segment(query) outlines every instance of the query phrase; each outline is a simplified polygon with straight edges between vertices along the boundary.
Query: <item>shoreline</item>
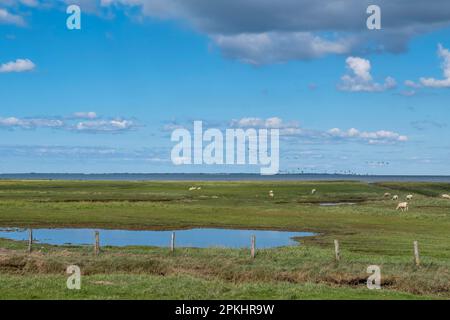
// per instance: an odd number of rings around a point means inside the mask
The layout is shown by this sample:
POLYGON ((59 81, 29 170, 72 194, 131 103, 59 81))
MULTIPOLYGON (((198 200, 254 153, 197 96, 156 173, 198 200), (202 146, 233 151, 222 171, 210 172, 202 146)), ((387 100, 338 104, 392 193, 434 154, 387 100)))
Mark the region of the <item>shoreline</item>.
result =
POLYGON ((330 181, 334 182, 345 181, 351 181, 371 183, 376 182, 433 182, 450 183, 450 176, 446 175, 386 175, 328 174, 324 173, 316 174, 281 174, 269 176, 247 173, 142 173, 97 173, 93 174, 79 173, 15 173, 13 174, 0 174, 0 181, 19 180, 67 181, 171 181, 175 182, 180 181, 215 181, 220 182, 233 181, 237 182, 256 181, 300 181, 304 182, 311 181, 330 181))

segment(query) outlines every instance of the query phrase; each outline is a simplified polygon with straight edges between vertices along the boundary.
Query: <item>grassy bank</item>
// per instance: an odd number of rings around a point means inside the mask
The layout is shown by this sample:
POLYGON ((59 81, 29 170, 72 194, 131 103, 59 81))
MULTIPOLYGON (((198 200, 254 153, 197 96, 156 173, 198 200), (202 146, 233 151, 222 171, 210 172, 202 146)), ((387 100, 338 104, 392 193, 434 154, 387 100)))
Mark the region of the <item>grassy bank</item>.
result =
POLYGON ((207 227, 274 229, 319 232, 319 236, 302 239, 302 246, 259 250, 256 260, 250 259, 248 250, 219 249, 178 249, 174 255, 164 248, 104 248, 100 257, 93 257, 92 248, 80 247, 58 247, 42 245, 31 255, 25 253, 26 243, 0 240, 0 298, 293 298, 409 299, 416 298, 450 298, 450 201, 438 197, 443 193, 450 193, 450 184, 387 183, 369 184, 354 182, 127 182, 37 181, 0 181, 0 226, 27 227, 93 227, 131 229, 161 229, 207 227), (71 264, 80 265, 83 275, 82 291, 77 292, 65 289, 65 268, 71 264), (364 287, 367 278, 366 267, 373 264, 380 265, 382 272, 383 290, 374 292, 364 287), (396 202, 382 196, 386 192, 399 195, 402 202, 408 193, 414 195, 408 214, 395 211, 396 202), (412 243, 415 239, 420 243, 422 266, 418 269, 412 262, 412 243), (333 239, 339 239, 342 247, 342 261, 337 264, 333 259, 333 239), (322 207, 320 202, 355 202, 352 206, 322 207), (202 190, 188 191, 189 186, 199 186, 202 190), (275 198, 268 197, 268 190, 274 190, 275 198), (317 194, 311 195, 312 188, 317 189, 317 194))

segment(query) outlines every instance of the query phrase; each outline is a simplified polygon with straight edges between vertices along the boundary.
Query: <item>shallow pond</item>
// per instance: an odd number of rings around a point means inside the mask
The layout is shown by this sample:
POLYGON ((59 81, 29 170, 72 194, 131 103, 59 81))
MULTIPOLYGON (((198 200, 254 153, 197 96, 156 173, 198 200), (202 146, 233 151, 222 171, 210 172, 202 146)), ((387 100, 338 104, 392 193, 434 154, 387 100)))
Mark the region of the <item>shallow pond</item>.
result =
MULTIPOLYGON (((257 248, 267 248, 285 246, 298 245, 297 241, 293 240, 294 237, 304 237, 316 235, 314 233, 306 232, 273 231, 263 230, 210 229, 201 228, 184 230, 160 231, 113 230, 105 229, 87 229, 65 228, 63 229, 33 229, 33 236, 34 242, 55 245, 82 245, 93 244, 95 231, 100 231, 100 244, 112 246, 150 246, 167 247, 170 245, 172 232, 176 232, 176 247, 195 247, 200 248, 215 247, 238 248, 250 247, 251 235, 256 236, 256 244, 257 248)), ((0 238, 15 240, 28 240, 28 229, 11 228, 0 228, 0 238)))

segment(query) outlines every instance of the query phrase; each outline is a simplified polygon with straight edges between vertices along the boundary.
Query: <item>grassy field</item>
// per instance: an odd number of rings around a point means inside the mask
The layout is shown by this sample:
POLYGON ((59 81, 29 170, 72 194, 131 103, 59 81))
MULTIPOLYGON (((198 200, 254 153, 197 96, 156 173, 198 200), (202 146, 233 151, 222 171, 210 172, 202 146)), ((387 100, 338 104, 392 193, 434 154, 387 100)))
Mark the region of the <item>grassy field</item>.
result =
POLYGON ((132 247, 121 248, 105 247, 99 257, 94 256, 90 247, 63 247, 39 245, 31 255, 27 254, 25 243, 0 239, 0 298, 27 299, 69 298, 118 299, 179 299, 241 299, 450 299, 450 200, 439 198, 442 193, 450 193, 450 183, 388 183, 370 184, 354 182, 168 182, 66 181, 0 181, 0 227, 92 227, 130 229, 166 229, 198 227, 214 227, 309 231, 318 232, 318 236, 302 239, 300 246, 258 250, 256 259, 249 258, 249 249, 179 249, 172 255, 166 248, 132 247), (69 264, 79 265, 82 271, 82 291, 67 290, 65 270, 69 264), (381 266, 382 290, 368 290, 365 285, 367 277, 366 268, 373 264, 381 266), (409 213, 395 211, 397 202, 383 197, 384 192, 398 195, 403 202, 407 194, 414 194, 409 213), (422 264, 419 268, 413 265, 412 244, 414 240, 419 240, 422 264), (340 239, 343 257, 339 263, 334 262, 333 239, 340 239), (320 202, 355 202, 352 206, 322 207, 320 202), (200 186, 202 190, 188 191, 189 186, 200 186), (268 197, 269 189, 274 191, 275 198, 268 197), (310 195, 314 187, 318 193, 310 195))

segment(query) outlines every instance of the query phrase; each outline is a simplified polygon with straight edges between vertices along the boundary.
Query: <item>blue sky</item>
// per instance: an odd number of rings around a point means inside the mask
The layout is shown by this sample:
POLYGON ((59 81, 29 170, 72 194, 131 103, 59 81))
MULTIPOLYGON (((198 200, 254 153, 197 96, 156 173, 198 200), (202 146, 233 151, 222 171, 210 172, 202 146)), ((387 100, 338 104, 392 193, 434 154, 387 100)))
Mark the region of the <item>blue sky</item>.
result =
POLYGON ((170 151, 174 144, 170 139, 171 129, 181 126, 191 127, 194 120, 201 120, 209 127, 264 127, 270 123, 281 129, 281 172, 349 172, 363 174, 450 174, 450 98, 450 9, 444 1, 437 1, 444 7, 422 10, 418 1, 409 1, 410 8, 398 7, 405 1, 379 1, 382 12, 382 30, 367 31, 364 1, 348 10, 328 9, 324 13, 314 9, 312 0, 296 1, 303 6, 291 17, 292 1, 219 1, 137 0, 69 1, 80 5, 82 12, 82 30, 67 30, 66 1, 26 0, 20 1, 0 0, 0 173, 40 172, 258 172, 258 168, 243 166, 174 166, 170 160, 170 151), (308 20, 309 10, 319 16, 308 20))

